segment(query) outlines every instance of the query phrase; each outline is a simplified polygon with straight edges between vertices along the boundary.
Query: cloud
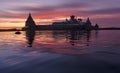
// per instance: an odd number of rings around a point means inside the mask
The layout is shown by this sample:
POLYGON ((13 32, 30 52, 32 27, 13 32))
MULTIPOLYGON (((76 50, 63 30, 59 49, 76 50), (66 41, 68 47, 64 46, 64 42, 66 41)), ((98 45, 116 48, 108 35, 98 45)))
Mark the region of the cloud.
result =
POLYGON ((120 12, 120 8, 118 7, 104 8, 94 9, 94 4, 90 3, 87 3, 79 1, 78 2, 74 1, 75 2, 70 3, 72 2, 64 3, 59 5, 51 6, 47 5, 49 6, 45 5, 44 6, 38 5, 33 6, 35 5, 31 6, 22 6, 15 8, 9 9, 11 10, 21 12, 26 12, 24 13, 28 12, 29 13, 30 12, 34 14, 35 15, 43 15, 50 14, 50 12, 52 16, 52 13, 54 16, 55 14, 53 14, 53 13, 59 14, 57 13, 67 12, 66 15, 67 13, 72 14, 76 13, 76 15, 86 16, 97 15, 111 14, 115 15, 113 14, 119 14, 120 12))
POLYGON ((93 24, 99 23, 98 24, 102 27, 120 27, 120 23, 119 25, 120 20, 120 18, 119 20, 120 15, 118 16, 106 18, 96 18, 91 20, 95 22, 93 24))
POLYGON ((47 7, 46 5, 44 6, 39 5, 33 6, 23 6, 11 9, 12 10, 25 11, 31 11, 36 12, 39 11, 37 12, 41 11, 41 12, 50 10, 51 11, 59 10, 66 9, 70 9, 83 8, 88 8, 92 6, 91 4, 87 3, 82 3, 74 2, 72 3, 66 3, 58 5, 50 6, 48 5, 47 7))
POLYGON ((61 16, 61 17, 64 16, 65 17, 66 16, 70 16, 72 14, 76 14, 77 11, 81 11, 90 7, 92 6, 94 6, 88 3, 85 3, 79 2, 80 3, 76 2, 68 3, 70 2, 67 3, 65 3, 58 5, 51 6, 47 5, 41 6, 42 5, 28 6, 22 6, 10 9, 10 10, 14 11, 23 12, 27 13, 25 12, 29 13, 29 12, 33 14, 35 17, 40 18, 44 18, 42 19, 47 18, 45 19, 49 18, 53 18, 61 16), (41 17, 38 17, 39 16, 41 17))
POLYGON ((120 14, 120 7, 116 7, 118 8, 109 8, 101 9, 91 10, 85 13, 92 14, 120 14))
MULTIPOLYGON (((115 23, 116 21, 116 25, 118 23, 118 19, 117 18, 119 17, 120 13, 120 8, 118 4, 116 5, 112 3, 113 0, 111 1, 99 1, 99 2, 95 0, 89 0, 85 1, 81 0, 61 0, 57 1, 59 0, 53 0, 55 1, 51 0, 46 2, 47 1, 39 0, 41 1, 35 0, 25 0, 25 3, 24 0, 21 1, 11 0, 11 3, 10 0, 1 0, 2 3, 0 3, 0 4, 5 5, 3 4, 8 4, 0 8, 0 18, 4 18, 8 19, 7 23, 8 22, 13 23, 19 23, 19 21, 9 21, 10 18, 11 19, 26 19, 28 15, 28 13, 32 13, 32 15, 34 19, 34 20, 38 20, 35 22, 40 23, 42 23, 42 19, 50 20, 55 21, 61 21, 61 18, 67 18, 71 15, 73 14, 79 17, 81 17, 85 18, 90 17, 93 23, 98 22, 102 24, 106 23, 104 24, 115 23), (111 20, 112 20, 112 18, 114 18, 113 21, 114 19, 113 23, 111 20), (108 3, 112 4, 111 5, 111 6, 107 4, 108 3), (104 3, 103 4, 103 5, 100 4, 104 3), (8 1, 10 2, 7 2, 8 1)), ((43 23, 46 23, 50 23, 50 21, 46 22, 43 23)), ((114 3, 115 3, 118 1, 116 0, 115 1, 114 3)), ((1 22, 3 22, 2 20, 1 22)))

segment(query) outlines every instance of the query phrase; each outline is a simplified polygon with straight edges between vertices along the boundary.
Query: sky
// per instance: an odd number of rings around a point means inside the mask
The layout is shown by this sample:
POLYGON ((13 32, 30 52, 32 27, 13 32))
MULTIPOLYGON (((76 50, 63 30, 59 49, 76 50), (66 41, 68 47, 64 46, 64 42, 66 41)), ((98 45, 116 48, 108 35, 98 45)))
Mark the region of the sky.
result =
POLYGON ((120 27, 120 0, 0 0, 0 27, 23 27, 25 26, 25 22, 27 18, 29 13, 31 13, 33 18, 37 25, 44 25, 51 24, 53 22, 59 21, 63 21, 67 18, 68 20, 70 15, 74 15, 78 18, 82 18, 84 22, 88 17, 89 17, 93 25, 97 24, 95 23, 99 24, 100 27, 120 27))

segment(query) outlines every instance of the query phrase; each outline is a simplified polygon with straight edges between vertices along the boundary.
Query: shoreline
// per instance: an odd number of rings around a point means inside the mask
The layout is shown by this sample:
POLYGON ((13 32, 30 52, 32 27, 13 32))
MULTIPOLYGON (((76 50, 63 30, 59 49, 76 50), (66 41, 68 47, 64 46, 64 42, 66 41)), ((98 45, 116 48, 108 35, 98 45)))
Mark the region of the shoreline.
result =
MULTIPOLYGON (((104 28, 94 29, 90 29, 93 30, 120 30, 120 28, 115 28, 109 27, 111 28, 104 28)), ((22 29, 23 30, 13 29, 0 29, 0 32, 4 31, 2 32, 7 31, 26 31, 22 29)), ((45 28, 41 29, 36 30, 36 31, 45 30, 80 30, 78 29, 43 29, 45 28)), ((79 29, 82 30, 86 30, 84 29, 79 29)))

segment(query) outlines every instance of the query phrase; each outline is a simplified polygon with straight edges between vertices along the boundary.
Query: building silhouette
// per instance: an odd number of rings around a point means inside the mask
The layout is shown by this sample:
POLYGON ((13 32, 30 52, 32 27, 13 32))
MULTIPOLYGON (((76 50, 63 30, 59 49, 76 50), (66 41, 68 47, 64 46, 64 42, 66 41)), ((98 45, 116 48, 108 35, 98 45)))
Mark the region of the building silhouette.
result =
POLYGON ((87 18, 86 23, 86 25, 91 26, 91 22, 89 18, 87 18))
POLYGON ((26 21, 25 26, 27 29, 31 30, 35 30, 36 29, 36 25, 30 13, 29 14, 29 15, 26 21))
POLYGON ((60 22, 53 22, 52 25, 81 25, 85 23, 86 22, 82 22, 82 19, 78 19, 73 15, 69 17, 71 18, 69 19, 64 20, 66 21, 60 22))
POLYGON ((96 30, 99 29, 99 25, 97 24, 95 24, 95 28, 96 30))
POLYGON ((92 29, 92 25, 90 19, 88 17, 84 25, 84 26, 86 30, 91 30, 92 29))
MULTIPOLYGON (((95 29, 95 26, 92 26, 92 24, 89 18, 87 18, 86 22, 83 22, 81 18, 79 18, 77 19, 74 15, 70 16, 70 19, 66 19, 65 21, 61 22, 53 22, 52 25, 36 25, 30 13, 26 21, 24 29, 27 30, 25 29, 30 30, 70 30, 83 29, 88 30, 95 29)), ((98 26, 97 24, 96 28, 98 26)))

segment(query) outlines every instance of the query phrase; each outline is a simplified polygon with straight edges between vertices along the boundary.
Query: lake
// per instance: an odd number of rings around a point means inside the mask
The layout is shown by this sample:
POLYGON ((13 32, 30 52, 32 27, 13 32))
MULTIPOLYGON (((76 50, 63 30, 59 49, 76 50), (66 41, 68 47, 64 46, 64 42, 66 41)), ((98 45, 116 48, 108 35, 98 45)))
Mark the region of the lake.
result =
POLYGON ((22 34, 19 35, 15 34, 15 31, 1 32, 0 33, 0 73, 120 73, 120 30, 112 30, 84 31, 62 31, 53 30, 55 31, 49 30, 51 31, 38 31, 34 32, 34 30, 32 33, 28 32, 21 31, 22 34))

